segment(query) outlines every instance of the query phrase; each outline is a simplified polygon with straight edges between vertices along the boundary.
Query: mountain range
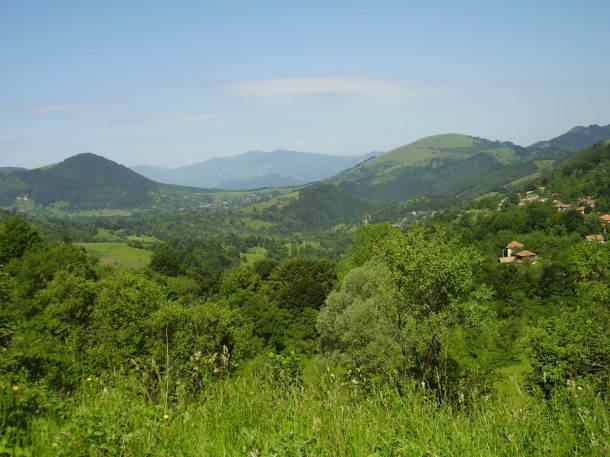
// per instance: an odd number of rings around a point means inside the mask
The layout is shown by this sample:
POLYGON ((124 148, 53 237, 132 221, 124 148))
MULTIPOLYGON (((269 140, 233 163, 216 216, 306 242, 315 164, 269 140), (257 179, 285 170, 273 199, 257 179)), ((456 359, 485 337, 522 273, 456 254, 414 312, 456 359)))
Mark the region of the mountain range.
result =
POLYGON ((271 152, 251 151, 235 156, 214 158, 194 164, 174 169, 163 168, 145 165, 131 167, 132 170, 150 179, 163 183, 204 188, 218 188, 230 190, 241 190, 268 187, 277 187, 298 186, 329 178, 370 158, 379 153, 372 152, 361 156, 341 156, 281 150, 271 152))
MULTIPOLYGON (((350 208, 349 218, 356 212, 425 195, 450 196, 463 200, 492 191, 507 192, 514 186, 539 177, 542 172, 580 149, 610 138, 610 126, 594 126, 577 127, 556 138, 526 147, 459 134, 445 134, 427 137, 380 155, 349 158, 361 162, 320 183, 317 190, 291 189, 297 200, 281 210, 295 219, 311 218, 325 194, 332 195, 331 209, 335 218, 341 209, 350 208)), ((220 202, 224 206, 232 198, 238 198, 242 205, 250 204, 272 194, 278 195, 288 190, 275 189, 271 191, 226 192, 158 183, 124 166, 94 154, 86 153, 71 157, 60 163, 33 170, 0 170, 0 207, 24 210, 49 208, 73 211, 124 209, 132 211, 159 211, 170 208, 175 209, 209 207, 210 202, 220 202)), ((318 176, 312 170, 325 168, 319 164, 325 162, 329 174, 332 162, 337 168, 344 158, 285 151, 271 153, 253 152, 232 158, 216 159, 182 169, 195 180, 198 167, 209 173, 209 162, 216 164, 217 180, 224 182, 242 179, 228 172, 237 170, 239 162, 262 170, 272 162, 276 165, 274 169, 308 180, 318 176)), ((255 177, 251 176, 248 182, 252 183, 255 177)), ((282 180, 287 177, 277 173, 282 180)))

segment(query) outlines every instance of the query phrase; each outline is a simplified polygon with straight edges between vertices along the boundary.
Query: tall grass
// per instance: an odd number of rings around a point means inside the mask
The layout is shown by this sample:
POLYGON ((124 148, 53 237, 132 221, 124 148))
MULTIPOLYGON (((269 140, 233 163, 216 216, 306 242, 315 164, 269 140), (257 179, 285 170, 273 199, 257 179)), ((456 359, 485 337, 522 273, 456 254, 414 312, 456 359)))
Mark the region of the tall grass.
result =
MULTIPOLYGON (((129 377, 118 377, 108 383, 89 378, 74 395, 51 400, 49 405, 42 405, 20 424, 4 427, 4 455, 92 455, 263 456, 353 456, 367 455, 388 456, 504 455, 513 456, 536 455, 610 455, 610 433, 609 414, 602 403, 595 400, 552 408, 543 402, 526 397, 519 409, 500 399, 467 398, 455 406, 441 405, 416 392, 401 396, 390 390, 371 389, 324 374, 302 387, 285 387, 255 373, 224 380, 211 384, 195 399, 188 400, 175 388, 168 408, 164 407, 163 394, 153 398, 143 388, 140 380, 129 377)), ((5 403, 2 413, 5 418, 11 414, 11 405, 5 403)), ((11 393, 18 402, 20 391, 11 393)))

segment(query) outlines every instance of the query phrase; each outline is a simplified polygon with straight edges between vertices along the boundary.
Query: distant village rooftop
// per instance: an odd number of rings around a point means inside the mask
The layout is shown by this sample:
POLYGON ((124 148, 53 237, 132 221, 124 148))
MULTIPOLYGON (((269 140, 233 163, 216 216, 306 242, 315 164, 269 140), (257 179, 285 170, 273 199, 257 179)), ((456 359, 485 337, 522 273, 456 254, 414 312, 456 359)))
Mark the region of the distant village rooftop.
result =
POLYGON ((512 252, 516 249, 521 249, 525 246, 523 244, 515 240, 508 243, 504 249, 502 257, 498 258, 498 262, 503 263, 523 263, 524 260, 528 260, 535 264, 537 254, 533 252, 528 250, 522 250, 516 253, 512 252))

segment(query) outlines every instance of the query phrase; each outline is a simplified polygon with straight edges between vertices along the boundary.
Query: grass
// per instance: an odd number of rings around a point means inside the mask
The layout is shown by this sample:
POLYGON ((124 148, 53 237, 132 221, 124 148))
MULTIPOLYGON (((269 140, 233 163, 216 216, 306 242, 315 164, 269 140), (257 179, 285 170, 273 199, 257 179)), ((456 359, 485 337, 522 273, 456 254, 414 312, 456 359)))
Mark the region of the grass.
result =
POLYGON ((320 242, 312 241, 303 241, 299 243, 289 243, 283 244, 288 253, 292 255, 297 255, 297 253, 292 253, 292 246, 295 245, 300 255, 304 255, 306 247, 310 247, 313 252, 320 249, 320 242))
POLYGON ((500 368, 497 370, 502 379, 494 383, 494 387, 498 392, 501 397, 514 406, 523 407, 524 396, 521 387, 525 377, 525 372, 531 367, 527 362, 522 361, 511 365, 500 368))
POLYGON ((75 243, 75 245, 84 247, 88 253, 99 258, 100 264, 114 265, 118 265, 129 268, 141 268, 148 265, 152 256, 152 252, 148 250, 139 249, 131 247, 124 243, 114 242, 104 242, 102 243, 75 243))
POLYGON ((145 235, 130 235, 126 238, 130 241, 139 241, 143 243, 148 243, 152 244, 156 243, 160 243, 162 241, 158 238, 153 236, 145 235))
POLYGON ((257 373, 246 374, 209 384, 197 398, 190 401, 177 395, 167 404, 162 400, 156 402, 143 390, 138 379, 126 377, 103 381, 89 378, 74 394, 33 414, 21 428, 13 427, 4 439, 4 454, 18 455, 17 447, 22 450, 21 455, 101 455, 326 456, 483 456, 564 455, 601 456, 610 454, 609 416, 603 405, 593 404, 586 415, 571 414, 568 409, 553 413, 544 403, 526 397, 519 409, 495 399, 467 399, 463 405, 442 406, 415 392, 401 396, 390 390, 373 390, 366 392, 360 385, 342 381, 326 372, 319 372, 312 383, 293 388, 275 384, 257 373))
POLYGON ((241 258, 246 258, 246 265, 253 265, 257 261, 266 258, 267 253, 267 249, 263 247, 253 247, 248 249, 248 252, 240 254, 241 258))
POLYGON ((259 229, 263 229, 273 227, 275 226, 275 224, 270 222, 260 220, 256 219, 246 218, 239 219, 246 227, 259 230, 259 229))
POLYGON ((281 195, 271 198, 268 200, 256 203, 242 208, 243 213, 251 213, 255 210, 261 212, 268 208, 274 207, 281 208, 287 205, 292 201, 298 198, 299 194, 299 190, 281 195))

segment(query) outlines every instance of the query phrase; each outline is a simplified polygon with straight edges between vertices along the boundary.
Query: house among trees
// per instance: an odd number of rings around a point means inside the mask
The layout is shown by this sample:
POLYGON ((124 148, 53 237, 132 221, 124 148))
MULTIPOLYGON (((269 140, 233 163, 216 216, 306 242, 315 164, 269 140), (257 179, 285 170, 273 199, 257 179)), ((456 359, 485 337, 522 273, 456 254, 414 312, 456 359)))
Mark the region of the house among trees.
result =
POLYGON ((523 250, 524 244, 514 240, 507 244, 503 251, 503 256, 497 260, 501 263, 523 263, 524 260, 528 260, 535 264, 536 259, 536 255, 534 252, 527 250, 523 250))
POLYGON ((578 200, 578 203, 582 203, 582 204, 590 206, 591 208, 595 207, 597 201, 588 197, 583 197, 578 200))
POLYGON ((561 212, 569 210, 572 206, 571 204, 566 204, 559 201, 555 205, 556 208, 561 212))
POLYGON ((590 235, 586 236, 586 241, 591 242, 596 242, 605 243, 605 241, 604 237, 600 234, 596 235, 590 235))

